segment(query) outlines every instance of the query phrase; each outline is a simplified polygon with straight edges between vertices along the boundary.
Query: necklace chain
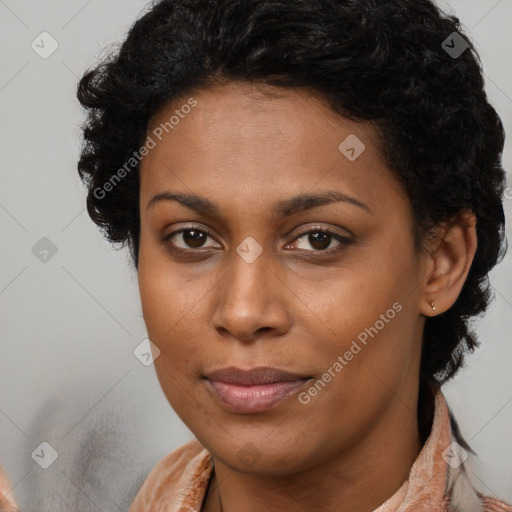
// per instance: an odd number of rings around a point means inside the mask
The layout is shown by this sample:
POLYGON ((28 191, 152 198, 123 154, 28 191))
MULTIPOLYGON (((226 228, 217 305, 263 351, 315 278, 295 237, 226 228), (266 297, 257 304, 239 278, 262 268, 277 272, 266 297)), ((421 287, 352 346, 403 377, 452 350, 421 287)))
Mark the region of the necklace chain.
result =
POLYGON ((223 509, 221 500, 220 495, 219 487, 217 484, 218 498, 219 498, 220 512, 223 512, 223 509))
MULTIPOLYGON (((223 508, 222 503, 220 496, 220 493, 218 480, 219 479, 215 478, 216 482, 217 491, 220 508, 220 512, 223 512, 223 508)), ((214 470, 215 472, 215 468, 214 466, 214 470)), ((215 475, 216 477, 216 474, 215 475)))

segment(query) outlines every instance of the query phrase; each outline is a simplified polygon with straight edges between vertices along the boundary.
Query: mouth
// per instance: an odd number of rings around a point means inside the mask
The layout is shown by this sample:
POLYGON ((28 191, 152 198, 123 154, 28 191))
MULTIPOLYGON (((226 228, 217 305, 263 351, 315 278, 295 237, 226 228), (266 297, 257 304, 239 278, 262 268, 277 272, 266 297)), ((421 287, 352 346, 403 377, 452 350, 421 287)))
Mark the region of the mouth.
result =
POLYGON ((261 412, 273 408, 294 393, 313 377, 290 372, 276 368, 266 367, 261 367, 248 370, 243 370, 233 367, 229 367, 207 373, 204 377, 208 388, 226 409, 233 412, 242 413, 252 413, 261 412))

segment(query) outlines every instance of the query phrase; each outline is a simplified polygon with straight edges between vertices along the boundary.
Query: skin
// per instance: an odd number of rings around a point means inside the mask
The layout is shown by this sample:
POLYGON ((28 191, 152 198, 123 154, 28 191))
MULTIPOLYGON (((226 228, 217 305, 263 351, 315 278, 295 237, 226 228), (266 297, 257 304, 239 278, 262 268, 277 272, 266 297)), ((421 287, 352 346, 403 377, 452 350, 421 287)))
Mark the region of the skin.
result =
POLYGON ((426 253, 415 253, 411 204, 397 180, 383 162, 373 125, 347 120, 331 110, 321 97, 312 92, 233 82, 190 94, 166 106, 150 122, 148 134, 194 96, 198 103, 142 161, 140 197, 141 231, 138 275, 143 313, 150 340, 162 351, 154 364, 163 392, 176 413, 214 457, 215 473, 203 505, 206 512, 227 512, 298 511, 371 512, 396 492, 405 480, 421 448, 417 419, 418 388, 422 334, 426 317, 448 310, 460 293, 477 247, 474 217, 470 212, 438 230, 438 236, 428 241, 426 253), (245 369, 268 365, 319 379, 365 328, 372 326, 397 302, 403 307, 307 405, 298 401, 298 392, 268 411, 249 414, 230 412, 217 401, 202 378, 206 372, 232 365, 245 369), (274 203, 301 194, 339 191, 367 204, 371 212, 348 202, 335 202, 283 217, 272 214, 274 203), (217 205, 221 215, 202 215, 174 201, 160 201, 146 208, 152 196, 165 191, 203 196, 217 205), (355 161, 349 161, 337 148, 349 134, 355 134, 367 147, 355 161), (263 249, 256 261, 248 263, 235 250, 250 235, 263 249), (321 243, 302 233, 327 229, 354 242, 346 245, 332 237, 321 243), (163 236, 187 228, 212 233, 197 243, 179 233, 164 243, 163 236), (262 88, 277 95, 271 99, 261 94, 262 88), (239 455, 248 451, 252 454, 251 462, 239 455), (179 249, 191 251, 188 256, 179 254, 179 249), (340 251, 326 255, 329 248, 340 251))

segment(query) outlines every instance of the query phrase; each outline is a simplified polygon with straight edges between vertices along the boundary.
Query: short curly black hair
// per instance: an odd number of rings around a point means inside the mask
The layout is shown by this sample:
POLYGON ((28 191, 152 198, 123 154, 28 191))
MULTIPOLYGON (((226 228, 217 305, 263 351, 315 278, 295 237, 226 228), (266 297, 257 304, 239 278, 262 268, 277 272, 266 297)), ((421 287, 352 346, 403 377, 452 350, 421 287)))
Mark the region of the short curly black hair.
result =
POLYGON ((480 343, 470 324, 471 318, 485 311, 492 298, 488 274, 506 252, 502 198, 505 187, 505 174, 501 161, 505 136, 501 120, 486 98, 480 58, 456 16, 444 13, 430 0, 164 0, 152 3, 131 28, 122 46, 81 77, 76 96, 89 113, 83 127, 84 142, 77 171, 88 188, 87 205, 89 214, 110 242, 128 245, 137 270, 140 229, 138 164, 128 173, 126 164, 143 144, 150 119, 172 100, 225 81, 240 81, 285 87, 306 88, 321 94, 335 112, 352 120, 371 121, 377 127, 383 159, 402 184, 414 210, 415 245, 418 250, 433 228, 456 217, 462 210, 473 210, 477 219, 478 250, 459 298, 448 311, 426 320, 421 367, 421 380, 439 386, 454 376, 463 364, 465 353, 473 351, 480 343), (112 183, 112 176, 124 166, 123 178, 112 183))

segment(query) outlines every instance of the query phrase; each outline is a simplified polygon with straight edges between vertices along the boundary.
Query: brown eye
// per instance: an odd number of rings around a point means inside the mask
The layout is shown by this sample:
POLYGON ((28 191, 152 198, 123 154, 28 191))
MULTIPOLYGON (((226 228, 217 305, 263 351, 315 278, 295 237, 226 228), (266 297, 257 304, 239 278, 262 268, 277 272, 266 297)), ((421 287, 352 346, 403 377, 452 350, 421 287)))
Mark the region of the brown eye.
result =
POLYGON ((204 248, 204 245, 208 238, 212 238, 208 232, 194 228, 188 228, 175 231, 164 237, 163 241, 179 249, 189 250, 204 248))
POLYGON ((185 230, 181 233, 183 233, 183 241, 190 247, 194 248, 201 247, 204 243, 208 236, 204 233, 200 231, 196 230, 185 230))
POLYGON ((321 232, 317 232, 308 234, 308 241, 312 247, 318 250, 323 250, 328 249, 333 237, 332 235, 327 233, 321 232))
POLYGON ((306 246, 297 248, 311 252, 324 252, 328 253, 337 251, 340 246, 353 244, 353 240, 347 238, 335 233, 322 229, 323 230, 316 229, 301 234, 295 239, 298 244, 302 243, 306 246), (333 241, 338 243, 333 246, 331 245, 333 241), (307 246, 308 245, 314 250, 310 250, 307 246))

